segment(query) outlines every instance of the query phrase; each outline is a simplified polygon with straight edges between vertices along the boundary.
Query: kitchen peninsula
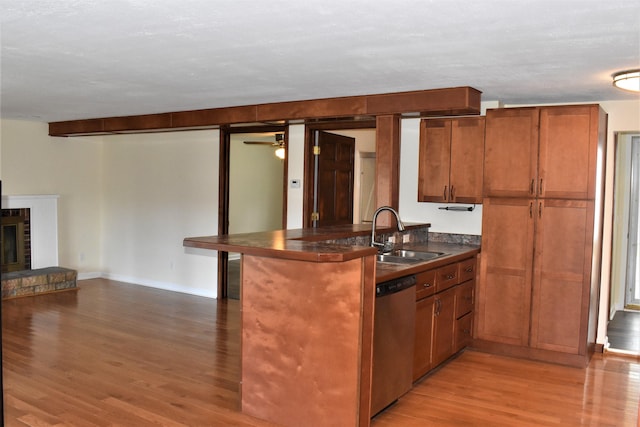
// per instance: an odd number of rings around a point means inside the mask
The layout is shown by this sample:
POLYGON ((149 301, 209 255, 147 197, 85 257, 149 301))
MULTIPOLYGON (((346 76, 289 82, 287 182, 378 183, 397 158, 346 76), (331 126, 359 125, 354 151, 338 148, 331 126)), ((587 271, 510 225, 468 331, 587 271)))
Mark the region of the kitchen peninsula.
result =
MULTIPOLYGON (((376 283, 416 272, 425 266, 411 265, 376 264, 376 250, 365 243, 371 230, 371 225, 349 225, 317 229, 281 230, 268 232, 186 238, 183 246, 241 253, 241 305, 242 317, 241 406, 244 413, 282 425, 325 425, 368 426, 370 422, 372 352, 375 291, 376 283)), ((409 240, 404 247, 422 247, 430 250, 445 251, 448 255, 428 262, 433 267, 456 261, 479 251, 468 246, 426 242, 429 224, 406 225, 409 240)), ((396 229, 378 227, 379 234, 392 235, 396 229)))

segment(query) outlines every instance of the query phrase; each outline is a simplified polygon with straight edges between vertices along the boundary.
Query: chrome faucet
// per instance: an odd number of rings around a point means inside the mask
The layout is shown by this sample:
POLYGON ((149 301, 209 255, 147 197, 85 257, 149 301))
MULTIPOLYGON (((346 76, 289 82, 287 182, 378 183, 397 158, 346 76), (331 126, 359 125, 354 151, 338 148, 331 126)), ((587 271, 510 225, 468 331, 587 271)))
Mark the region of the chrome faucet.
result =
POLYGON ((392 208, 388 206, 382 206, 375 211, 373 215, 372 221, 371 242, 371 246, 378 248, 378 251, 382 253, 390 252, 393 247, 393 242, 386 242, 380 243, 375 241, 375 236, 376 224, 377 218, 380 212, 387 210, 394 214, 397 223, 397 227, 399 232, 405 231, 405 227, 401 220, 397 211, 392 208))

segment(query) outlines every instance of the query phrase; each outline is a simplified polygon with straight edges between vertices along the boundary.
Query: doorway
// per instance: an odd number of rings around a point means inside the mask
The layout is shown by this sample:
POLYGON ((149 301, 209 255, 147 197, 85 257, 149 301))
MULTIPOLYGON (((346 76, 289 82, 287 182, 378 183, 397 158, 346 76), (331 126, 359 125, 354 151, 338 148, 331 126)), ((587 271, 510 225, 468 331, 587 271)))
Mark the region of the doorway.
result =
POLYGON ((342 208, 346 210, 348 205, 351 211, 348 219, 342 218, 340 223, 356 224, 370 222, 375 208, 375 187, 376 177, 375 173, 376 155, 376 120, 351 121, 308 124, 305 129, 305 156, 304 175, 303 226, 307 228, 322 225, 339 224, 335 221, 331 224, 323 223, 321 217, 319 222, 313 221, 313 216, 321 202, 317 200, 318 194, 314 188, 316 168, 314 153, 314 145, 316 145, 316 137, 319 133, 336 135, 340 137, 347 137, 356 141, 353 154, 353 168, 352 185, 343 184, 342 189, 348 188, 349 194, 338 195, 342 208))
MULTIPOLYGON (((258 126, 246 128, 229 128, 221 130, 220 177, 220 197, 219 234, 234 234, 275 230, 286 227, 286 221, 287 139, 285 126, 258 126)), ((240 299, 240 253, 218 252, 218 298, 240 299)))
POLYGON ((640 354, 640 256, 639 252, 640 242, 640 132, 618 133, 616 137, 615 157, 613 243, 609 321, 607 331, 609 349, 640 354))

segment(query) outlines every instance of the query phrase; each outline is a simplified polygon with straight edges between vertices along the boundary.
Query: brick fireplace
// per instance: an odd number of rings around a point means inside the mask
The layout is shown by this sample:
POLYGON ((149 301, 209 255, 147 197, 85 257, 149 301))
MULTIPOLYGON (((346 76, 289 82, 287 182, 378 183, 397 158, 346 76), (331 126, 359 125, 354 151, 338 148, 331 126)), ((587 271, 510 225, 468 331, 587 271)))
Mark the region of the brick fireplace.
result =
POLYGON ((2 230, 2 298, 10 298, 76 289, 76 271, 58 266, 58 222, 57 207, 58 195, 26 195, 24 196, 3 196, 1 220, 2 230))

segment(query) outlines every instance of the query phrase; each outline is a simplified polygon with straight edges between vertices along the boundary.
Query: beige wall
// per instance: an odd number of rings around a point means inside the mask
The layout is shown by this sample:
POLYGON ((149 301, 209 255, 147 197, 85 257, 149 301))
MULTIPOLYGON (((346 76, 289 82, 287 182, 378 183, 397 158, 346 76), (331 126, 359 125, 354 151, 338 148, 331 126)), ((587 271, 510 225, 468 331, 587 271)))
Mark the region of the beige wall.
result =
POLYGON ((60 196, 58 201, 59 265, 79 270, 79 278, 102 276, 167 289, 214 297, 217 289, 215 253, 184 249, 181 240, 187 236, 213 234, 217 232, 218 166, 219 135, 217 131, 202 131, 135 135, 58 138, 49 137, 47 124, 23 121, 1 120, 0 147, 2 161, 0 170, 4 195, 56 194, 60 196))
POLYGON ((104 172, 103 197, 104 203, 102 227, 103 242, 102 251, 102 269, 105 276, 114 279, 171 290, 212 297, 216 296, 217 281, 216 277, 217 263, 215 252, 186 250, 181 243, 186 236, 213 235, 217 233, 219 131, 198 131, 114 136, 105 136, 102 163, 104 172))
POLYGON ((249 134, 231 134, 230 138, 229 205, 229 233, 238 233, 273 230, 282 228, 283 220, 283 195, 284 161, 275 156, 275 147, 268 145, 254 145, 244 144, 245 140, 272 142, 276 139, 273 135, 249 134))
POLYGON ((2 160, 0 168, 4 195, 32 195, 55 194, 59 195, 58 206, 59 263, 64 266, 77 269, 81 272, 99 272, 101 268, 101 239, 100 232, 102 199, 101 188, 101 158, 102 146, 100 137, 82 138, 54 138, 48 136, 48 125, 42 123, 12 120, 1 120, 0 127, 2 160))

